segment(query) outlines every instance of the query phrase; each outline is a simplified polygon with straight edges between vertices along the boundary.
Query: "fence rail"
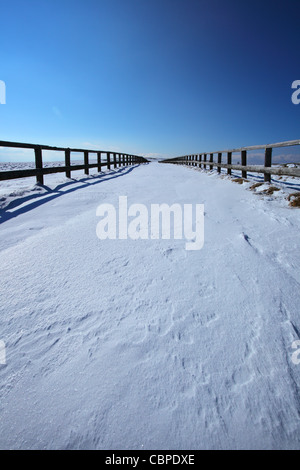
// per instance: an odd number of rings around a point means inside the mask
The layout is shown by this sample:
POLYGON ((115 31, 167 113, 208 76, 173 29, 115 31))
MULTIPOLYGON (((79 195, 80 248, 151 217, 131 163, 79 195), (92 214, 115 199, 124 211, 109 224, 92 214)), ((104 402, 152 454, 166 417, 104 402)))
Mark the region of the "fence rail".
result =
POLYGON ((60 172, 64 172, 69 179, 72 171, 83 170, 86 175, 88 175, 91 168, 97 168, 100 173, 102 167, 107 167, 107 169, 115 168, 123 166, 128 166, 141 163, 146 163, 147 161, 144 157, 123 153, 118 153, 109 151, 85 149, 80 149, 59 147, 26 143, 4 141, 0 141, 0 147, 30 149, 34 150, 35 160, 35 169, 30 169, 16 170, 0 171, 0 181, 35 176, 38 184, 44 184, 44 175, 60 172), (65 166, 44 167, 42 154, 43 150, 58 151, 64 152, 65 166), (71 152, 83 154, 84 164, 75 165, 71 165, 71 152), (97 163, 89 163, 89 154, 93 153, 97 155, 97 163), (106 160, 102 161, 102 154, 106 154, 106 160))
POLYGON ((242 177, 247 179, 247 172, 259 173, 263 173, 265 182, 271 182, 271 175, 283 175, 300 177, 300 168, 276 167, 272 167, 272 152, 274 148, 280 148, 300 145, 300 140, 292 140, 294 141, 289 141, 271 144, 246 147, 242 147, 242 148, 197 154, 178 157, 172 159, 162 160, 161 163, 167 163, 180 164, 190 166, 197 166, 204 169, 212 170, 215 166, 220 174, 222 168, 227 169, 227 172, 230 176, 232 170, 237 170, 242 171, 242 177), (247 152, 261 149, 265 149, 264 165, 247 165, 247 152), (232 154, 240 151, 241 157, 241 165, 237 164, 232 164, 232 154), (226 163, 222 163, 223 154, 226 154, 226 163), (217 154, 217 161, 213 158, 217 154))

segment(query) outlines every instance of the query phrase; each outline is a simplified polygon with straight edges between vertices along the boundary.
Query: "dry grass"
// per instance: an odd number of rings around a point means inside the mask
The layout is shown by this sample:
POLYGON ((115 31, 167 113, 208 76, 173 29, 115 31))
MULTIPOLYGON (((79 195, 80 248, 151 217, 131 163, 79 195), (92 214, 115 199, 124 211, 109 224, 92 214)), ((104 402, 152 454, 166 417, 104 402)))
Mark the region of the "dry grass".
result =
POLYGON ((247 179, 239 178, 235 178, 237 179, 233 179, 232 181, 239 184, 243 184, 244 182, 248 182, 248 181, 247 179))
POLYGON ((297 193, 293 193, 288 196, 289 204, 292 207, 300 207, 300 192, 295 192, 297 193))
POLYGON ((257 188, 258 187, 262 186, 264 183, 260 182, 253 184, 250 188, 250 190, 253 190, 257 188))
POLYGON ((268 189, 263 191, 263 193, 267 195, 271 195, 276 191, 280 191, 280 188, 278 188, 274 186, 270 186, 268 189))

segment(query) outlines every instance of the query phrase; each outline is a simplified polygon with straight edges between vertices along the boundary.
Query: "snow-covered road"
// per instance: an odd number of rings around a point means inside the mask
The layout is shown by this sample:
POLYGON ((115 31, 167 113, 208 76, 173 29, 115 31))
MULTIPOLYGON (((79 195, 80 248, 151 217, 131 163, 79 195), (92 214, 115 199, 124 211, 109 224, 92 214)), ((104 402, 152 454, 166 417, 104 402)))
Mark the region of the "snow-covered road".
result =
POLYGON ((0 449, 189 449, 300 448, 300 364, 293 362, 293 342, 300 339, 300 216, 300 211, 270 197, 262 198, 245 188, 219 176, 172 165, 153 163, 64 184, 48 193, 34 191, 20 206, 13 200, 2 219, 0 242, 1 301, 0 306, 0 339, 6 344, 6 365, 0 365, 0 449), (128 203, 205 204, 205 244, 201 251, 185 251, 184 240, 99 240, 96 235, 96 207, 103 202, 118 205, 118 196, 128 196, 128 203))

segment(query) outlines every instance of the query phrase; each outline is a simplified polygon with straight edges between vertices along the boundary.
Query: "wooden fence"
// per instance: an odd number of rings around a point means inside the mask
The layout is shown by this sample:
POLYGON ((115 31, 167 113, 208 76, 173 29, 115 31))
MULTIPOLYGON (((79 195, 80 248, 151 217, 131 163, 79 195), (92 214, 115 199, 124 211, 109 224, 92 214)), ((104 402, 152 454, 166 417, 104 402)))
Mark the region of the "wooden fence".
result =
POLYGON ((227 169, 227 174, 231 175, 232 170, 238 170, 242 172, 242 178, 247 178, 247 172, 259 173, 263 173, 265 182, 271 182, 271 175, 283 175, 300 177, 300 168, 278 167, 272 167, 272 152, 274 148, 288 147, 293 146, 300 145, 300 140, 294 140, 272 144, 247 147, 236 149, 205 153, 178 157, 161 161, 161 163, 169 163, 200 167, 200 168, 212 170, 216 166, 219 174, 221 171, 221 167, 227 169), (261 150, 263 148, 265 152, 264 165, 247 165, 247 151, 261 150), (241 164, 232 164, 232 154, 238 152, 239 152, 241 157, 241 164), (226 156, 226 163, 222 162, 224 153, 226 156), (217 156, 217 160, 215 160, 215 155, 217 156))
POLYGON ((83 170, 86 175, 88 175, 91 168, 97 168, 98 172, 101 172, 101 167, 106 167, 108 169, 137 164, 146 163, 146 159, 142 157, 125 153, 118 153, 106 151, 83 149, 66 148, 32 144, 0 141, 0 147, 28 149, 34 150, 35 160, 35 168, 31 169, 0 171, 0 180, 5 180, 35 176, 38 184, 44 184, 44 175, 60 172, 64 172, 69 179, 72 171, 83 170), (57 151, 64 152, 64 156, 65 166, 43 167, 43 159, 42 154, 43 150, 57 151), (71 152, 82 153, 83 155, 84 164, 71 165, 71 152), (89 154, 97 154, 97 163, 89 163, 89 154), (102 160, 102 154, 106 154, 106 160, 102 160))

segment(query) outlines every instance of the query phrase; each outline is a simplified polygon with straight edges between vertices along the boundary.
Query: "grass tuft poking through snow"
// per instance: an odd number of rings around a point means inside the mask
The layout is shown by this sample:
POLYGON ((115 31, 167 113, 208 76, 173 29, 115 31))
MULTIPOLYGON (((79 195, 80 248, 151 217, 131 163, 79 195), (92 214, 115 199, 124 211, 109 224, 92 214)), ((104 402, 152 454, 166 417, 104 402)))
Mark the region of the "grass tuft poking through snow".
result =
POLYGON ((250 186, 252 187, 248 188, 251 190, 254 190, 259 187, 263 185, 265 183, 259 182, 257 183, 256 183, 250 186))
POLYGON ((267 195, 272 195, 274 192, 279 191, 280 191, 280 188, 274 186, 270 186, 270 187, 262 192, 267 195))
POLYGON ((234 182, 240 184, 244 184, 242 183, 247 182, 249 181, 243 178, 236 178, 232 180, 234 182))
POLYGON ((288 199, 289 201, 289 205, 292 207, 300 207, 300 192, 296 192, 289 195, 288 199))

